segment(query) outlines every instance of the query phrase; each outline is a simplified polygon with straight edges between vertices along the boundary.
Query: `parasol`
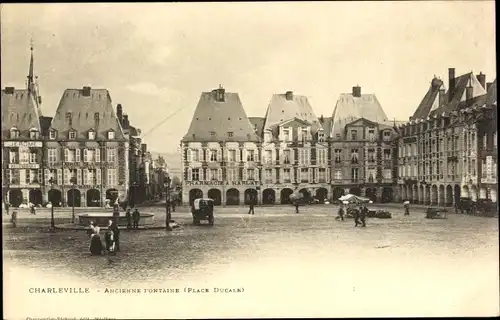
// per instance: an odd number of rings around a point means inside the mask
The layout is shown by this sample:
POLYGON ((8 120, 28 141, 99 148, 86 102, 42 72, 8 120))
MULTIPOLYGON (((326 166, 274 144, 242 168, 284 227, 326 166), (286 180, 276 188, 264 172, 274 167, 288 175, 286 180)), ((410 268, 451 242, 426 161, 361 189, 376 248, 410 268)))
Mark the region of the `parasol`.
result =
POLYGON ((340 201, 346 201, 350 203, 366 203, 370 201, 369 199, 351 194, 347 194, 339 198, 340 201))
POLYGON ((404 205, 408 205, 411 203, 407 200, 403 202, 404 205))

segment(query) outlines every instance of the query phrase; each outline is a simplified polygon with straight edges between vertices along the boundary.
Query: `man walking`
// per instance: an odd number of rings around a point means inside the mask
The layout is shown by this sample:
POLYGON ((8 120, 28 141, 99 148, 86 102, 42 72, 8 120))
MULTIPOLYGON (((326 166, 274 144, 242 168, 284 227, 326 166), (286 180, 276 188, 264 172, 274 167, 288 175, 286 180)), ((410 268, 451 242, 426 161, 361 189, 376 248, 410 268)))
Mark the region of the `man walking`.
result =
POLYGON ((132 218, 133 218, 133 227, 134 229, 138 229, 140 218, 140 214, 137 208, 134 209, 136 210, 134 210, 132 218))
POLYGON ((110 227, 110 230, 112 230, 114 238, 115 251, 118 252, 120 251, 119 239, 120 237, 120 230, 116 221, 113 221, 110 227))
POLYGON ((255 202, 254 197, 251 197, 249 203, 249 209, 248 214, 250 214, 254 215, 254 208, 255 202))
POLYGON ((409 216, 410 214, 409 209, 409 205, 408 203, 404 205, 405 209, 405 215, 404 213, 405 217, 407 215, 409 216))
POLYGON ((7 201, 5 204, 5 210, 7 215, 9 215, 9 209, 10 205, 7 201))
POLYGON ((343 220, 344 222, 344 208, 342 203, 341 202, 338 212, 338 214, 342 222, 343 220))
POLYGON ((365 204, 363 206, 360 211, 360 218, 362 225, 362 227, 366 227, 366 222, 365 224, 367 213, 368 215, 368 209, 365 204))
POLYGON ((354 216, 355 226, 356 228, 360 223, 361 225, 360 220, 360 210, 361 212, 360 208, 354 208, 352 211, 354 216))
POLYGON ((126 212, 127 228, 127 229, 131 229, 132 227, 132 215, 130 211, 130 208, 127 208, 126 212))

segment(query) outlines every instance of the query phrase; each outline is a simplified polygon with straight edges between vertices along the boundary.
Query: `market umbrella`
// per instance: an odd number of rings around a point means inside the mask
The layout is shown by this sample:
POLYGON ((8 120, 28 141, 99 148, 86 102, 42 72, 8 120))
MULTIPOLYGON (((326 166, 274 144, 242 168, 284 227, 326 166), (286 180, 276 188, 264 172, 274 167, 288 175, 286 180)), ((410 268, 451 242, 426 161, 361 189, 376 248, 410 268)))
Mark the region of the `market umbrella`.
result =
POLYGON ((403 202, 404 205, 408 205, 411 203, 407 200, 403 202))
POLYGON ((366 203, 370 201, 370 199, 358 196, 352 194, 348 194, 339 198, 340 201, 347 201, 350 203, 366 203))

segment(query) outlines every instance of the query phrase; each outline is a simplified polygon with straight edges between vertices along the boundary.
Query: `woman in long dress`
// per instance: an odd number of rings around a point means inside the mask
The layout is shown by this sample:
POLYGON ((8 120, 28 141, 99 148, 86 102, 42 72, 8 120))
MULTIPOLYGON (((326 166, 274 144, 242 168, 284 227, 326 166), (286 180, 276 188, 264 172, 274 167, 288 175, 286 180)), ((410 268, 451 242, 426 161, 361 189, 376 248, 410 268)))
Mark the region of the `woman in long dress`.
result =
POLYGON ((100 228, 97 224, 95 226, 92 222, 90 225, 91 234, 90 235, 90 251, 92 255, 101 255, 103 250, 103 247, 100 235, 99 236, 100 228))

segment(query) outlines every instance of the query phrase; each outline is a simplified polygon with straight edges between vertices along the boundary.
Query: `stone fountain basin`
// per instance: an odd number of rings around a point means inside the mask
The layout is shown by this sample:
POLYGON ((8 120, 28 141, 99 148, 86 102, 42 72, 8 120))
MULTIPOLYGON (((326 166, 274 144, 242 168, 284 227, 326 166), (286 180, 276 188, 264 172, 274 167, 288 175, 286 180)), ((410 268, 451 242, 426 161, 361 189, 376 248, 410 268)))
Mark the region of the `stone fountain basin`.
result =
MULTIPOLYGON (((108 226, 110 221, 114 217, 112 212, 102 212, 100 213, 93 212, 89 213, 78 214, 78 224, 81 226, 88 226, 92 220, 96 224, 97 224, 101 227, 108 226)), ((146 213, 140 213, 140 217, 139 224, 140 226, 149 225, 153 225, 154 214, 146 213)), ((124 212, 120 212, 120 214, 118 217, 118 226, 127 226, 127 221, 126 216, 124 212)))

